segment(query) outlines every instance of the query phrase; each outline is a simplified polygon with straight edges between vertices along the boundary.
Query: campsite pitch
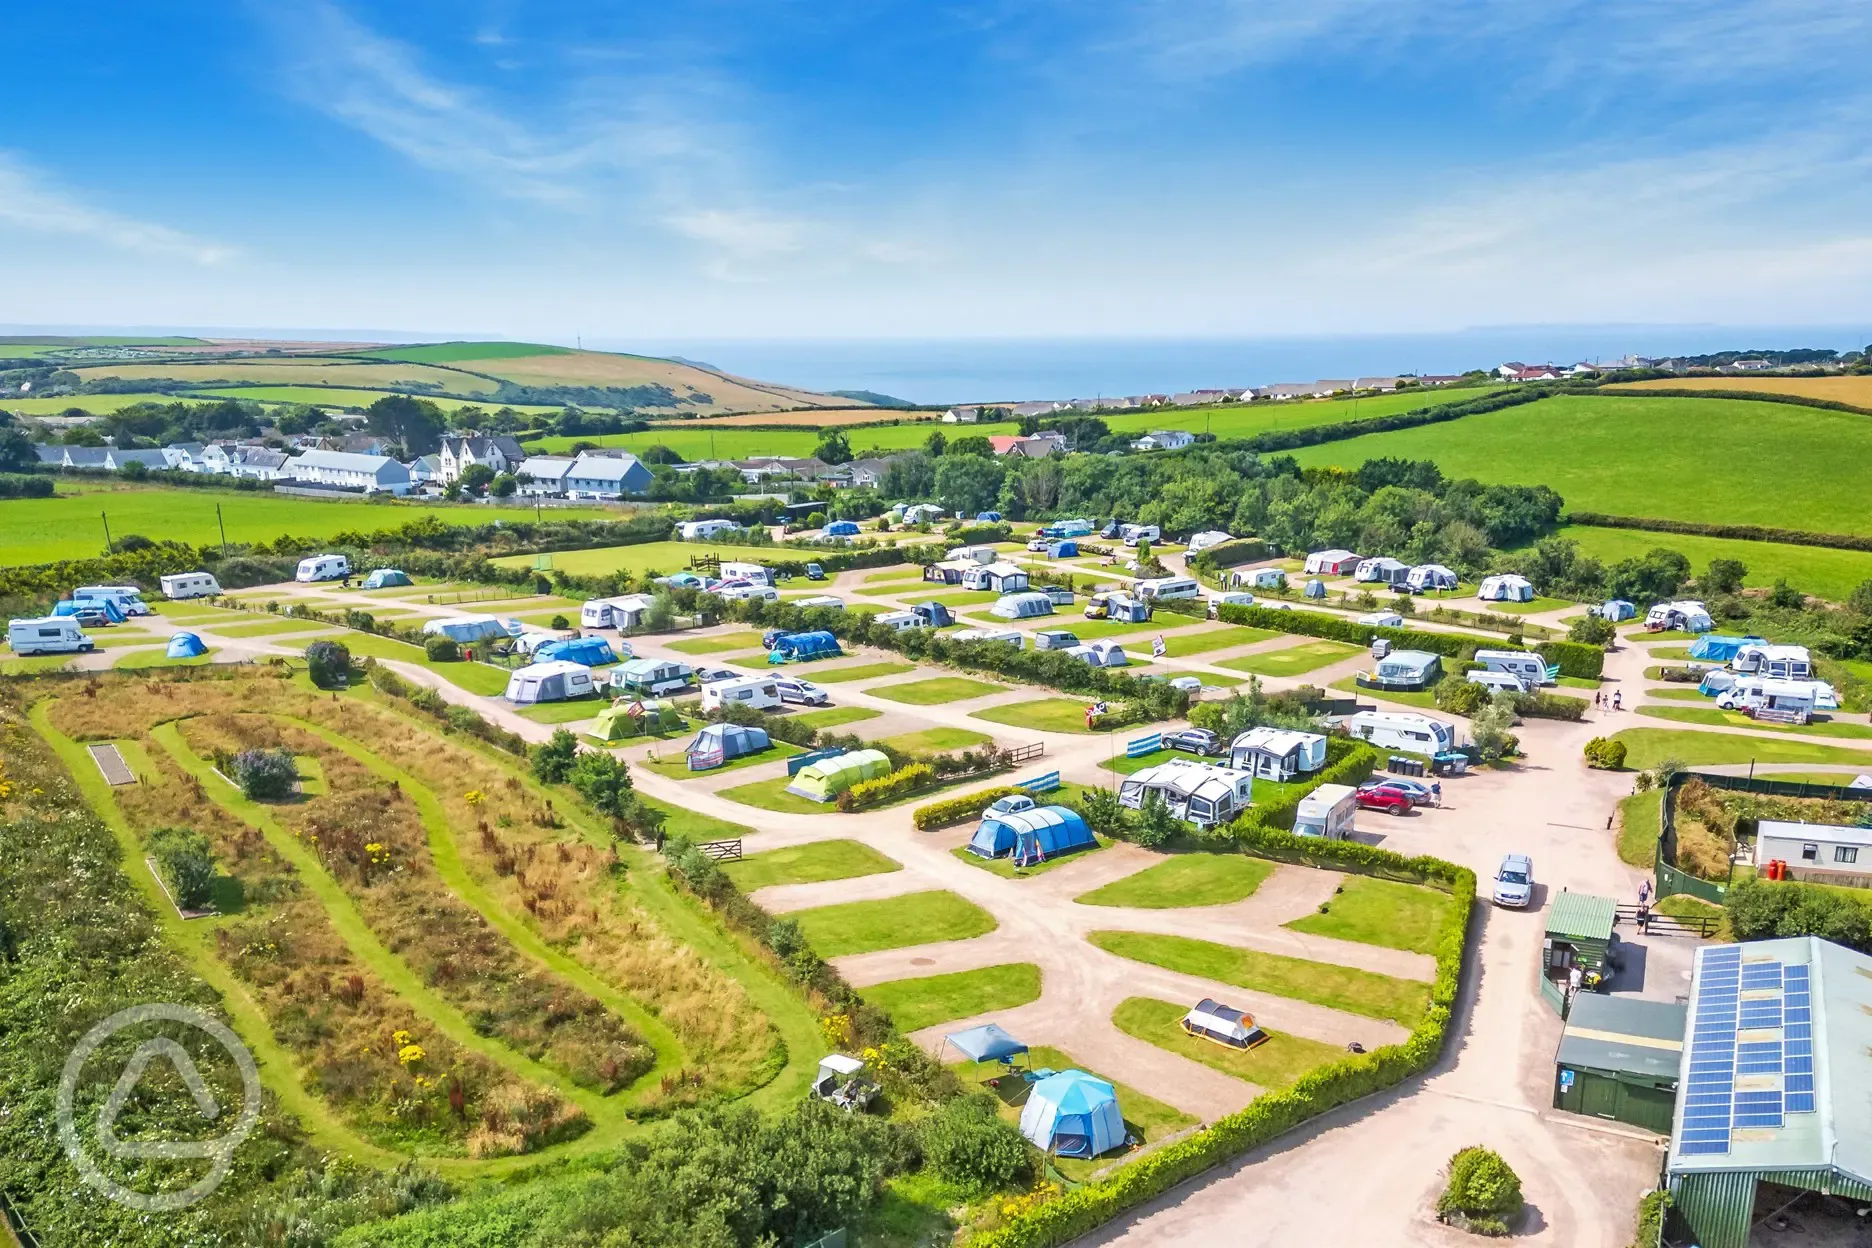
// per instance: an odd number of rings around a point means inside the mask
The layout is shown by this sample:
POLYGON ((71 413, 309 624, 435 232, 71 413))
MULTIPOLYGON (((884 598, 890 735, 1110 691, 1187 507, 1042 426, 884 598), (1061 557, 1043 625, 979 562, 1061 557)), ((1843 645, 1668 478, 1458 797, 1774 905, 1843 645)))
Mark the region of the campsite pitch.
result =
POLYGON ((819 956, 830 958, 924 944, 966 939, 986 934, 999 926, 993 916, 951 891, 933 890, 883 900, 843 903, 793 913, 819 956))
POLYGON ((868 693, 874 696, 912 705, 934 705, 980 697, 1004 691, 1009 686, 958 676, 944 676, 868 689, 868 693))
POLYGON ((1344 1058, 1346 1052, 1336 1045, 1264 1029, 1268 1041, 1247 1050, 1240 1050, 1186 1033, 1179 1024, 1190 1007, 1145 997, 1126 998, 1114 1012, 1112 1022, 1124 1033, 1268 1090, 1286 1087, 1315 1067, 1344 1058))
POLYGON ((1017 727, 1045 731, 1088 735, 1096 731, 1087 727, 1085 711, 1091 699, 1063 698, 1046 698, 1032 701, 995 706, 971 713, 972 717, 1017 727))
POLYGON ((723 870, 744 893, 768 887, 846 879, 901 870, 902 864, 860 842, 849 840, 831 840, 750 854, 739 862, 725 864, 723 870))
POLYGON ((1344 879, 1335 895, 1315 913, 1284 924, 1295 931, 1434 955, 1447 908, 1452 904, 1450 896, 1431 887, 1351 874, 1344 879))
POLYGON ((866 987, 862 994, 867 1002, 888 1012, 901 1032, 908 1033, 938 1024, 1001 1010, 1013 1009, 1039 999, 1041 992, 1041 969, 1033 963, 1011 963, 940 975, 883 982, 866 987))
POLYGON ((1187 908, 1235 903, 1250 897, 1275 870, 1275 863, 1239 854, 1188 853, 1176 855, 1160 863, 1075 898, 1077 904, 1147 909, 1187 908))

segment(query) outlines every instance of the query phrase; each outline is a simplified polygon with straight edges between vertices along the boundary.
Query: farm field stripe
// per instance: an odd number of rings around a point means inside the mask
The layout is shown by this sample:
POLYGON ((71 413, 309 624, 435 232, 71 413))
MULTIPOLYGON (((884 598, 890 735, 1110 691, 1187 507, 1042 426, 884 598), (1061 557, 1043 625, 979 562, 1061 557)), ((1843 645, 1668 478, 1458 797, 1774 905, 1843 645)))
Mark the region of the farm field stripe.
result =
POLYGON ((306 887, 324 907, 334 928, 353 953, 412 1007, 421 1012, 452 1041, 541 1086, 547 1087, 581 1108, 593 1122, 593 1130, 579 1140, 589 1149, 616 1146, 631 1127, 618 1103, 583 1089, 539 1062, 477 1032, 465 1016, 420 979, 410 967, 380 942, 353 902, 307 847, 264 809, 225 781, 183 741, 175 720, 155 727, 151 734, 176 761, 202 783, 209 798, 233 816, 260 831, 272 847, 294 866, 306 887))
POLYGON ((308 1091, 304 1083, 305 1072, 281 1046, 257 1001, 209 949, 210 934, 216 929, 203 920, 192 927, 182 920, 146 863, 147 851, 82 746, 53 727, 48 714, 57 699, 44 699, 29 709, 30 723, 56 753, 90 807, 111 830, 124 854, 123 866, 169 946, 184 954, 194 971, 218 993, 236 1032, 255 1056, 263 1084, 277 1098, 282 1108, 298 1119, 313 1147, 380 1165, 395 1165, 402 1157, 366 1140, 346 1125, 331 1106, 308 1091))
POLYGON ((395 781, 413 800, 424 826, 435 871, 444 884, 522 952, 594 998, 637 1029, 656 1054, 656 1063, 627 1089, 647 1096, 662 1075, 681 1068, 686 1056, 679 1039, 654 1013, 571 957, 551 947, 536 932, 513 916, 470 874, 447 822, 447 817, 434 793, 416 777, 376 756, 354 741, 319 725, 289 716, 276 716, 315 735, 346 754, 378 776, 395 781))

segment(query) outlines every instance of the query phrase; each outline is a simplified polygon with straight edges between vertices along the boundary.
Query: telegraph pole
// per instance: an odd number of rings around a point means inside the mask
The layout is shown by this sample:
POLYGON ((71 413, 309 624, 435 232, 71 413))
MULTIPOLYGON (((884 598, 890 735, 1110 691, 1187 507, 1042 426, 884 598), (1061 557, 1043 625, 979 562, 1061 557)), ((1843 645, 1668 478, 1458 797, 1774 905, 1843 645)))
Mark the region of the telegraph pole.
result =
POLYGON ((112 541, 108 524, 108 518, 107 513, 101 511, 100 513, 103 523, 106 541, 105 555, 112 553, 112 541))
POLYGON ((225 525, 221 505, 218 501, 216 504, 217 520, 220 532, 224 556, 226 555, 228 543, 225 531, 225 525))

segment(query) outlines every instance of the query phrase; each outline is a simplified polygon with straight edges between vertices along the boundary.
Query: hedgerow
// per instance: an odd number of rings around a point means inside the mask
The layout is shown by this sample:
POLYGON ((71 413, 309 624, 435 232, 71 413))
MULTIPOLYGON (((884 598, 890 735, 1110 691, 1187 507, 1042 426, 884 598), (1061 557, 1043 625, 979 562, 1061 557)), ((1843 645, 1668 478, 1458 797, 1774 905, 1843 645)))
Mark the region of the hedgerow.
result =
POLYGON ((1002 797, 1027 793, 1018 786, 999 786, 918 807, 913 813, 914 826, 920 830, 927 830, 951 825, 976 816, 1002 797))

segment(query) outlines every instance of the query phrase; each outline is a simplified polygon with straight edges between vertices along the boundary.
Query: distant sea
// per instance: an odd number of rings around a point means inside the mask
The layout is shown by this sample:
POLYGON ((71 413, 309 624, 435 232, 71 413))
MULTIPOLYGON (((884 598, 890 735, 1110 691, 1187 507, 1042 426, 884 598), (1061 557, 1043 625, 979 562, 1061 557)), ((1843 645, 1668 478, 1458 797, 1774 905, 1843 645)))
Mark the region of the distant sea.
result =
POLYGON ((749 378, 818 390, 871 390, 924 405, 1108 396, 1403 373, 1456 373, 1512 360, 1557 364, 1615 359, 1628 354, 1649 356, 1806 347, 1858 350, 1872 341, 1872 324, 1855 327, 1598 326, 1542 326, 1487 328, 1440 334, 1217 339, 774 340, 584 340, 587 347, 681 357, 749 378))

